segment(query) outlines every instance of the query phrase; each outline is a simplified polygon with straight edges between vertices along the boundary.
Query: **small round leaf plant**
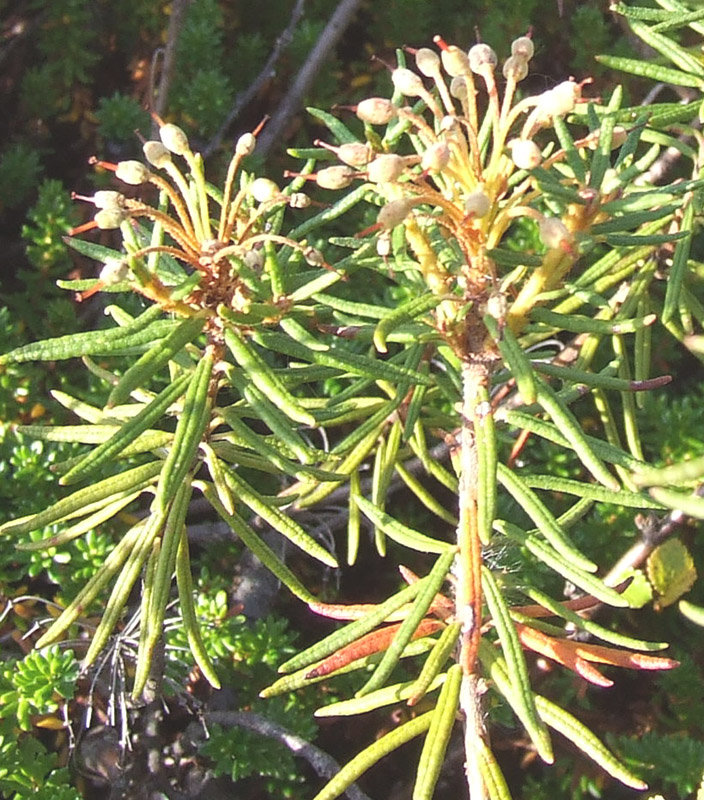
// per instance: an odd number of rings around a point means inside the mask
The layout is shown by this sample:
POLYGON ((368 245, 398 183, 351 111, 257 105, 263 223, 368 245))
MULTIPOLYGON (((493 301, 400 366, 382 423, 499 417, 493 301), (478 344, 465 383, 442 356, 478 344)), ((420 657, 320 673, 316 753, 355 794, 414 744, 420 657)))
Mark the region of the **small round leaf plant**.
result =
POLYGON ((509 797, 484 721, 487 690, 501 694, 545 763, 554 760, 550 728, 567 737, 613 776, 633 788, 646 788, 573 714, 533 691, 525 651, 553 660, 592 685, 612 686, 603 666, 669 670, 676 662, 653 653, 667 646, 623 635, 590 619, 597 606, 628 607, 622 574, 601 581, 581 522, 600 502, 641 509, 663 508, 632 477, 645 467, 638 435, 636 392, 656 389, 670 380, 649 375, 649 338, 659 315, 673 333, 690 333, 685 282, 660 297, 657 268, 663 252, 684 271, 694 217, 695 179, 655 189, 638 181, 672 138, 666 132, 652 138, 641 110, 622 109, 619 88, 604 106, 582 100, 582 85, 570 80, 532 97, 518 93, 534 50, 530 36, 515 40, 497 78, 497 55, 484 43, 465 51, 436 37, 437 48, 412 51, 414 71, 400 52, 392 99, 368 98, 354 108, 364 130, 359 137, 335 116, 312 110, 338 141, 297 152, 309 160, 285 190, 240 168, 256 142, 254 133, 240 137, 221 192, 205 180, 202 161, 175 125, 160 125, 161 141, 144 144, 147 167, 136 161, 107 166, 125 183, 157 189, 155 205, 113 192, 97 192, 95 227, 121 230, 123 251, 73 239, 75 249, 104 263, 99 281, 63 283, 81 293, 135 291, 152 304, 134 319, 117 305, 107 307, 117 324, 111 329, 41 342, 1 355, 0 363, 82 357, 109 389, 102 408, 55 392, 55 396, 88 424, 58 427, 25 426, 23 432, 95 445, 85 456, 63 466, 62 484, 85 484, 40 513, 3 525, 4 535, 47 529, 37 547, 62 545, 128 508, 140 510, 101 568, 37 643, 42 647, 61 638, 109 586, 108 601, 83 663, 91 665, 119 621, 135 583, 141 579, 141 624, 134 694, 146 687, 175 573, 183 622, 194 657, 211 684, 219 684, 195 615, 186 521, 191 496, 197 491, 291 592, 315 611, 349 623, 281 666, 286 675, 262 693, 269 697, 357 669, 366 679, 355 698, 319 709, 320 716, 356 714, 401 701, 410 706, 410 719, 363 750, 316 795, 316 800, 336 798, 372 764, 410 739, 424 735, 413 800, 431 799, 451 737, 462 736, 470 799, 509 797), (379 604, 346 606, 323 603, 259 534, 254 516, 327 568, 337 567, 337 557, 300 523, 305 510, 332 498, 347 500, 345 556, 354 563, 366 521, 381 555, 413 551, 414 564, 427 560, 424 578, 401 566, 404 587, 379 604), (530 435, 565 453, 574 467, 570 479, 526 468, 525 441, 530 435), (324 226, 364 202, 377 207, 376 221, 366 230, 324 240, 324 226), (391 514, 391 495, 401 485, 434 520, 415 528, 391 514), (310 180, 343 196, 314 215, 303 187, 310 180), (589 397, 603 433, 584 431, 573 406, 589 397), (502 569, 495 553, 510 550, 523 565, 518 572, 502 569), (552 597, 561 580, 577 588, 568 601, 552 597), (400 664, 419 663, 417 675, 398 682, 400 664), (387 287, 380 300, 369 285, 387 287))

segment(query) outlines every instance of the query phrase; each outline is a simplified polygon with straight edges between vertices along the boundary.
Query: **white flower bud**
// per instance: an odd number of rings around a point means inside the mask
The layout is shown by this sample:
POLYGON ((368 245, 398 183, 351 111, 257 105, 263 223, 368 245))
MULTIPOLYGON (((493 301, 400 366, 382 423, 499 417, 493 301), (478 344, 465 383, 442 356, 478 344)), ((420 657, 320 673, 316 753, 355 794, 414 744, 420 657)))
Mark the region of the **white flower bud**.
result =
POLYGON ((127 217, 125 212, 117 208, 111 208, 98 211, 94 217, 95 225, 101 230, 110 230, 119 228, 121 224, 127 217))
POLYGON ((480 185, 472 192, 466 196, 464 203, 465 214, 478 218, 482 218, 489 212, 491 205, 489 197, 485 192, 483 186, 480 185))
POLYGON ((502 71, 504 78, 514 80, 516 83, 521 81, 528 75, 528 65, 527 60, 519 56, 510 56, 504 63, 502 71))
POLYGON ((146 159, 151 165, 159 169, 165 167, 167 163, 171 162, 172 158, 170 152, 162 142, 152 140, 144 143, 143 148, 143 152, 146 159))
POLYGON ((396 154, 384 154, 378 156, 368 165, 367 172, 369 181, 373 183, 390 183, 396 181, 403 172, 405 165, 404 159, 396 154))
POLYGON ((496 54, 492 48, 488 45, 480 43, 469 49, 468 56, 470 69, 476 74, 482 74, 487 68, 493 72, 498 60, 496 54))
POLYGON ((542 118, 552 118, 558 116, 564 116, 572 111, 581 95, 581 87, 576 83, 572 81, 566 81, 559 84, 552 89, 545 92, 540 96, 537 108, 542 118))
POLYGON ((303 254, 304 258, 309 265, 314 266, 325 266, 325 260, 321 251, 311 246, 309 246, 304 249, 303 254))
POLYGON ((394 86, 399 92, 405 96, 415 97, 422 93, 424 88, 422 80, 417 74, 406 68, 398 68, 393 71, 391 76, 394 86))
POLYGON ((548 249, 568 249, 573 241, 573 236, 561 220, 554 217, 543 218, 538 221, 539 232, 541 240, 548 249))
POLYGON ((263 268, 265 259, 262 251, 258 249, 250 249, 244 254, 243 261, 247 267, 255 271, 259 271, 263 268))
POLYGON ((255 200, 260 203, 268 202, 280 194, 280 189, 274 181, 266 178, 258 178, 253 181, 249 188, 250 193, 255 200))
POLYGON ((139 185, 148 181, 150 176, 149 170, 140 162, 133 160, 118 162, 115 173, 118 179, 130 185, 139 185))
POLYGON ((523 35, 512 42, 511 49, 512 56, 522 58, 528 61, 533 57, 534 51, 534 45, 531 38, 523 35))
POLYGON ((469 72, 469 59, 466 53, 461 49, 454 45, 450 45, 445 49, 441 50, 441 58, 444 70, 451 77, 457 77, 469 72))
POLYGON ((187 152, 190 152, 190 148, 186 134, 182 129, 174 124, 168 123, 161 126, 159 130, 159 134, 162 141, 168 150, 178 155, 182 155, 187 152))
POLYGON ((293 192, 289 197, 289 206, 292 208, 300 209, 309 207, 311 202, 310 197, 304 193, 300 192, 293 192))
POLYGON ((450 150, 447 144, 443 141, 439 141, 428 148, 424 153, 421 160, 421 168, 428 171, 438 173, 442 171, 448 164, 450 157, 450 150))
POLYGON ((376 246, 377 254, 383 258, 387 258, 391 252, 391 238, 388 230, 384 230, 377 239, 376 246))
POLYGON ((120 209, 124 208, 124 195, 116 191, 100 190, 95 193, 92 200, 97 209, 120 209))
POLYGON ((402 198, 388 203, 380 209, 377 218, 377 222, 383 230, 390 230, 403 222, 413 207, 415 201, 410 198, 402 198))
POLYGON ((119 259, 108 259, 105 263, 99 274, 99 279, 104 285, 108 286, 117 284, 125 280, 129 273, 129 267, 125 262, 119 259))
POLYGON ((324 189, 334 190, 343 189, 349 186, 357 173, 346 166, 332 166, 318 171, 315 178, 317 185, 324 189))
POLYGON ((440 130, 443 132, 448 133, 457 131, 459 128, 459 122, 456 116, 445 115, 442 119, 440 123, 440 130))
POLYGON ((427 77, 432 77, 440 72, 440 58, 436 52, 428 48, 421 48, 415 53, 416 66, 419 71, 427 77))
POLYGON ((372 97, 361 101, 356 108, 356 114, 361 121, 374 125, 383 125, 388 123, 397 113, 397 109, 389 99, 372 97))
POLYGON ((514 163, 519 169, 524 169, 528 170, 537 167, 542 161, 542 154, 539 147, 531 140, 526 140, 516 139, 508 143, 508 146, 511 151, 511 156, 514 163))
POLYGON ((250 155, 253 153, 256 145, 256 137, 251 133, 245 133, 238 138, 235 147, 235 154, 242 157, 250 155))

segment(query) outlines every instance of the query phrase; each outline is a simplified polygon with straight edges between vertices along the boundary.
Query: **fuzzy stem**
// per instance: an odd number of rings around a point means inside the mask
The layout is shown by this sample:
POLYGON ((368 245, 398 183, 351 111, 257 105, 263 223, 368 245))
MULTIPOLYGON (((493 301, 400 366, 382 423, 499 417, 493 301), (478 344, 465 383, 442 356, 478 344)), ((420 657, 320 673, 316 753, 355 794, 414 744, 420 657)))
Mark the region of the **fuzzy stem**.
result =
POLYGON ((480 768, 478 743, 484 736, 482 721, 480 678, 477 672, 477 657, 481 634, 481 614, 482 606, 481 573, 482 554, 478 531, 477 501, 479 464, 474 426, 477 405, 480 401, 479 388, 488 383, 488 366, 470 356, 462 362, 462 422, 457 463, 459 470, 459 520, 457 538, 459 550, 456 562, 456 614, 462 625, 460 644, 460 661, 463 671, 463 678, 460 700, 465 719, 465 767, 471 800, 485 800, 486 794, 480 768))

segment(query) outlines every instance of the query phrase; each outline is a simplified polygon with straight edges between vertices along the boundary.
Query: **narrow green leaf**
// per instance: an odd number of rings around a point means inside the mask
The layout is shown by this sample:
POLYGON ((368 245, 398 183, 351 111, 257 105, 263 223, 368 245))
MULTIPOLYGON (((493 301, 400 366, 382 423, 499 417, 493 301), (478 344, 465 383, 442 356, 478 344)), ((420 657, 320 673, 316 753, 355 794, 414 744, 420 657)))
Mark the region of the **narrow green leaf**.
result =
POLYGON ((226 480, 237 499, 246 505, 291 542, 310 556, 331 567, 337 568, 337 562, 333 555, 314 539, 296 522, 279 509, 272 505, 247 482, 231 468, 225 466, 224 471, 226 480))
POLYGON ((433 309, 441 302, 442 298, 431 293, 427 293, 402 304, 385 316, 378 324, 374 332, 373 341, 377 351, 387 353, 386 341, 389 334, 397 327, 427 313, 433 309))
POLYGON ((193 317, 183 321, 162 341, 139 358, 124 374, 109 395, 107 406, 113 407, 126 401, 134 389, 144 386, 146 382, 179 353, 190 342, 201 332, 205 319, 197 317, 193 317))
POLYGON ((598 764, 610 775, 625 785, 638 790, 644 790, 648 788, 646 783, 629 771, 603 744, 586 726, 569 713, 541 695, 536 695, 535 700, 539 715, 545 723, 568 739, 580 750, 598 764))
POLYGON ((579 423, 568 407, 550 387, 544 381, 538 380, 538 401, 568 440, 580 460, 596 479, 606 487, 616 491, 621 487, 618 480, 611 474, 602 461, 592 448, 579 423))
POLYGON ((612 631, 573 611, 561 603, 553 599, 543 592, 534 588, 527 588, 526 592, 531 599, 548 610, 571 623, 579 629, 586 631, 601 640, 615 645, 631 649, 647 651, 657 651, 667 648, 668 644, 664 642, 652 642, 631 637, 612 631))
POLYGON ((354 469, 350 475, 350 492, 348 508, 347 543, 347 561, 348 565, 352 565, 356 562, 359 546, 361 513, 355 498, 361 495, 361 483, 359 469, 354 469))
POLYGON ((113 500, 115 495, 125 491, 136 491, 141 487, 146 487, 161 471, 164 462, 157 461, 137 467, 102 480, 95 484, 84 488, 60 500, 41 512, 18 519, 9 521, 0 526, 0 534, 8 534, 21 535, 70 518, 83 515, 97 509, 96 504, 105 505, 113 500))
POLYGON ((205 497, 219 515, 229 526, 245 545, 262 563, 279 580, 297 597, 307 603, 316 601, 316 599, 295 575, 275 553, 243 519, 236 513, 230 513, 223 505, 213 485, 202 481, 196 481, 194 485, 200 489, 205 497))
POLYGON ((691 87, 700 89, 704 88, 704 80, 698 76, 678 70, 661 66, 651 62, 645 62, 634 59, 605 55, 595 55, 597 61, 611 69, 622 71, 655 81, 681 86, 691 87))
POLYGON ((486 789, 489 795, 489 800, 512 800, 505 778, 492 752, 482 738, 475 744, 479 748, 480 760, 480 768, 486 789))
POLYGON ((636 473, 633 478, 638 486, 678 485, 701 481, 704 471, 704 455, 690 460, 658 468, 644 468, 636 473))
POLYGON ((508 326, 500 329, 497 320, 490 315, 485 315, 484 322, 489 332, 496 343, 507 367, 516 381, 516 385, 525 405, 532 405, 536 400, 537 393, 535 375, 528 358, 508 326))
POLYGON ((661 316, 663 324, 672 321, 680 303, 680 296, 687 269, 692 239, 692 230, 694 218, 694 202, 690 201, 686 205, 681 225, 682 230, 685 234, 685 238, 681 239, 676 245, 667 282, 665 299, 661 316))
POLYGON ((383 757, 396 750, 404 744, 427 730, 430 726, 434 712, 432 711, 408 721, 383 736, 361 752, 345 765, 329 783, 315 796, 312 800, 333 800, 339 796, 356 780, 383 757))
POLYGON ((225 333, 225 340, 228 347, 237 362, 245 371, 250 379, 259 390, 275 404, 291 419, 304 425, 312 426, 316 425, 315 417, 301 406, 300 402, 295 398, 273 372, 271 368, 253 347, 237 332, 232 329, 227 329, 225 333))
MULTIPOLYGON (((405 701, 409 698, 414 682, 408 681, 379 689, 363 696, 330 704, 317 709, 314 715, 319 718, 350 716, 362 714, 389 705, 405 701)), ((434 691, 444 683, 446 675, 442 674, 434 677, 428 687, 428 692, 434 691)))
POLYGON ((192 376, 191 374, 185 374, 178 377, 134 417, 119 428, 113 436, 92 451, 62 477, 59 483, 67 485, 83 478, 88 471, 94 471, 117 456, 120 452, 153 424, 161 419, 170 405, 176 401, 184 392, 192 376))
POLYGON ((680 611, 687 619, 700 626, 704 627, 704 607, 699 606, 684 600, 679 600, 678 607, 680 611))
POLYGON ((291 658, 279 667, 279 672, 289 672, 309 665, 333 653, 342 647, 358 639, 375 628, 391 614, 407 603, 412 601, 424 586, 422 580, 406 587, 379 605, 375 610, 334 632, 327 637, 291 658))
POLYGON ((175 496, 187 474, 192 468, 201 441, 210 421, 210 411, 211 401, 209 390, 214 361, 212 354, 207 353, 198 363, 185 395, 183 410, 178 421, 171 446, 164 464, 155 502, 164 511, 175 496))
POLYGON ((325 111, 312 107, 307 107, 306 109, 310 115, 314 117, 325 125, 337 139, 340 144, 350 143, 358 141, 356 136, 336 117, 325 111))
POLYGON ((508 674, 512 687, 512 694, 507 698, 527 731, 541 758, 547 763, 553 763, 554 758, 548 733, 538 714, 525 660, 519 638, 510 616, 508 605, 493 575, 489 569, 482 567, 482 585, 487 605, 498 634, 504 656, 506 660, 508 674))
POLYGON ((418 626, 426 614, 447 576, 455 557, 455 547, 443 553, 437 560, 430 573, 420 581, 423 585, 405 619, 399 628, 391 644, 387 649, 381 661, 372 675, 364 686, 358 691, 357 696, 363 696, 383 686, 398 662, 405 647, 410 641, 418 626))
POLYGON ((496 436, 493 413, 487 388, 482 386, 479 390, 478 398, 479 402, 475 412, 475 434, 478 460, 477 495, 478 533, 483 545, 489 545, 493 530, 493 521, 496 515, 497 493, 497 474, 498 466, 496 436))
POLYGON ((704 519, 704 498, 694 494, 686 494, 665 488, 661 487, 654 487, 649 490, 651 496, 657 501, 661 503, 665 506, 682 512, 687 515, 700 519, 704 519))
POLYGON ((193 597, 193 587, 187 533, 185 526, 182 526, 179 546, 176 559, 176 574, 180 605, 184 628, 190 648, 196 663, 206 679, 214 689, 220 689, 220 682, 209 655, 202 640, 193 597))
POLYGON ((448 670, 445 682, 443 684, 418 764, 416 781, 414 787, 412 800, 431 800, 445 759, 445 755, 457 714, 462 678, 462 667, 456 663, 448 670))
POLYGON ((414 705, 428 692, 450 656, 459 637, 462 627, 460 622, 451 622, 442 632, 440 636, 436 641, 417 678, 411 685, 410 690, 407 694, 409 705, 414 705))
POLYGON ((570 494, 599 502, 611 503, 625 507, 658 509, 664 506, 654 501, 646 495, 622 490, 614 491, 605 487, 576 480, 547 475, 526 475, 521 478, 527 486, 553 492, 570 494))
POLYGON ((458 524, 458 518, 446 508, 444 504, 428 489, 408 470, 398 461, 395 468, 396 472, 406 485, 426 508, 441 519, 456 528, 458 524))
POLYGON ((404 546, 422 552, 443 554, 453 547, 449 544, 427 536, 399 522, 377 507, 364 497, 359 496, 354 499, 364 514, 390 538, 404 546))
POLYGON ((496 520, 494 526, 496 530, 524 546, 537 558, 564 578, 608 605, 621 608, 628 607, 628 602, 618 592, 607 586, 598 578, 583 570, 576 567, 567 560, 561 557, 558 552, 534 535, 529 535, 517 526, 504 520, 496 520))
POLYGON ((617 334, 631 333, 643 327, 653 324, 656 319, 655 315, 651 314, 639 319, 626 320, 616 319, 603 320, 585 316, 572 314, 559 314, 542 307, 537 307, 531 310, 531 319, 559 329, 577 333, 617 334))
POLYGON ((665 36, 639 20, 631 19, 630 25, 634 33, 638 36, 647 44, 683 71, 704 79, 704 66, 698 61, 697 57, 678 44, 673 38, 665 36))
POLYGON ((497 473, 499 481, 519 505, 531 518, 539 530, 557 552, 574 565, 580 569, 590 572, 595 572, 598 566, 581 553, 569 539, 564 532, 553 515, 535 493, 531 490, 523 479, 503 464, 499 462, 497 473))

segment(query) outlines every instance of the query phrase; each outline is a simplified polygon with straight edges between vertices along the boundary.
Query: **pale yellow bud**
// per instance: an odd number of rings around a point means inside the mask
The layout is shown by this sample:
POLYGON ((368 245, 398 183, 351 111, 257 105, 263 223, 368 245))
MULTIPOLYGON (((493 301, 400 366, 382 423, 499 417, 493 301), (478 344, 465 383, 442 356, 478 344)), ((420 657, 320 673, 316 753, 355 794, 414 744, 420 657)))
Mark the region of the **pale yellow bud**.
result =
POLYGON ((528 170, 537 167, 542 161, 542 155, 539 147, 531 140, 526 140, 516 139, 508 143, 508 146, 511 151, 511 156, 514 163, 519 169, 524 169, 528 170))
POLYGON ((274 181, 266 178, 256 178, 249 188, 250 193, 255 200, 260 203, 268 202, 280 194, 280 189, 274 181))
POLYGON ((371 183, 388 183, 396 181, 403 172, 405 164, 403 158, 395 154, 385 154, 376 157, 368 166, 368 178, 371 183))
POLYGON ((168 150, 178 155, 182 155, 191 150, 185 132, 175 124, 167 123, 160 127, 159 134, 162 141, 168 150))
POLYGON ((148 181, 150 176, 149 170, 140 162, 132 160, 124 161, 118 163, 115 173, 118 179, 130 185, 139 185, 148 181))
POLYGON ((171 153, 162 142, 152 140, 144 143, 143 148, 143 152, 146 159, 151 165, 159 169, 163 168, 168 163, 172 161, 171 153))
POLYGON ((356 108, 356 115, 364 122, 374 125, 382 125, 386 124, 396 115, 397 111, 396 107, 388 99, 372 97, 361 101, 356 108))

